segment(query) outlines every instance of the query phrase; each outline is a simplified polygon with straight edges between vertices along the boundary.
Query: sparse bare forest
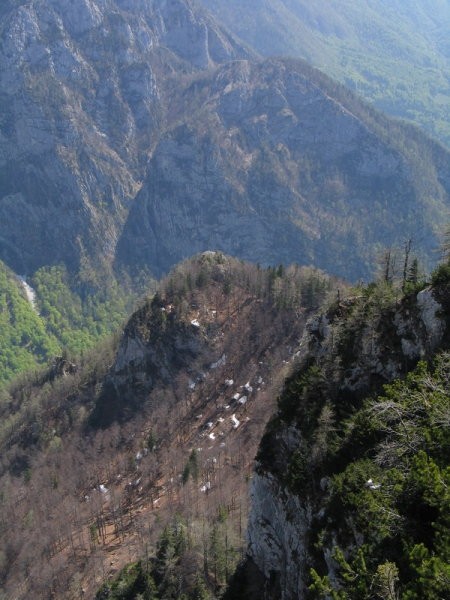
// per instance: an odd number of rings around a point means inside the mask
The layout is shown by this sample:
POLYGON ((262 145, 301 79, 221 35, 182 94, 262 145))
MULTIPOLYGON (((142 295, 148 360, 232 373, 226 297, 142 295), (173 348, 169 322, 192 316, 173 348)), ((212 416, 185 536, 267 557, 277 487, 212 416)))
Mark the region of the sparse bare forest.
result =
POLYGON ((182 264, 164 280, 157 294, 145 301, 131 318, 123 332, 78 359, 60 359, 52 369, 25 376, 2 392, 1 467, 2 590, 6 598, 90 597, 128 562, 156 555, 177 518, 186 535, 184 552, 178 557, 189 594, 200 584, 194 575, 204 573, 208 591, 219 594, 243 552, 248 508, 248 487, 258 443, 299 340, 307 316, 329 296, 338 284, 317 270, 294 267, 262 269, 215 253, 206 253, 182 264))

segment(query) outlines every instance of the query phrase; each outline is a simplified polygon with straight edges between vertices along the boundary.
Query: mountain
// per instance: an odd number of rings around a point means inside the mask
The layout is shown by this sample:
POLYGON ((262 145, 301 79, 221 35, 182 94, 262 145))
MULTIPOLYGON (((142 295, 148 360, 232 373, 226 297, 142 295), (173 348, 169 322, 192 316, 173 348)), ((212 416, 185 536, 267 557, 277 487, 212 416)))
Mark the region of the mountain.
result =
POLYGON ((156 143, 150 163, 149 174, 135 200, 118 246, 119 265, 149 266, 154 274, 165 272, 175 262, 196 252, 214 248, 263 264, 291 263, 312 264, 338 275, 353 279, 369 277, 378 251, 383 246, 399 246, 402 239, 411 238, 420 254, 429 255, 437 244, 437 225, 449 202, 449 182, 450 154, 438 144, 426 139, 416 130, 382 116, 363 104, 350 92, 300 61, 270 59, 263 61, 237 61, 200 76, 184 90, 177 104, 189 106, 189 114, 156 143))
POLYGON ((267 427, 259 448, 251 495, 252 506, 249 518, 247 560, 225 598, 280 598, 289 599, 307 598, 444 598, 448 587, 448 501, 450 440, 448 423, 449 405, 449 278, 448 265, 433 277, 435 285, 399 297, 390 286, 373 284, 353 296, 334 302, 328 310, 309 322, 298 355, 298 363, 278 399, 278 409, 267 427))
POLYGON ((147 162, 156 136, 164 127, 169 96, 182 78, 220 62, 248 55, 237 42, 187 0, 156 2, 118 0, 111 2, 83 0, 75 7, 70 0, 22 1, 2 4, 0 61, 2 65, 0 80, 1 131, 0 138, 0 256, 15 272, 31 274, 39 267, 61 263, 74 272, 86 263, 96 269, 111 261, 129 207, 147 171, 147 162))
POLYGON ((446 587, 448 552, 448 421, 449 265, 443 265, 433 273, 432 286, 408 276, 403 293, 397 284, 385 280, 351 289, 318 271, 299 267, 265 269, 208 251, 181 264, 162 282, 160 290, 133 314, 120 336, 72 362, 62 357, 52 368, 21 379, 0 395, 2 593, 8 598, 74 598, 80 596, 128 600, 151 590, 154 598, 204 597, 296 599, 309 593, 314 597, 368 598, 369 589, 391 589, 413 599, 443 597, 446 587), (241 556, 245 557, 224 593, 241 556), (247 549, 243 536, 248 521, 247 549))
POLYGON ((75 12, 70 1, 24 1, 4 3, 0 28, 1 52, 0 100, 2 108, 0 147, 0 258, 14 271, 31 277, 38 268, 60 265, 89 284, 110 278, 112 264, 119 279, 124 270, 148 268, 158 277, 180 260, 202 250, 219 249, 266 265, 293 262, 312 264, 353 280, 369 275, 374 256, 385 246, 402 245, 404 240, 412 237, 418 252, 431 261, 449 204, 449 152, 414 129, 381 117, 344 89, 299 60, 260 60, 195 4, 186 0, 147 2, 83 0, 75 12))
POLYGON ((263 269, 210 251, 181 264, 165 279, 155 297, 147 299, 131 317, 120 335, 71 360, 61 357, 51 368, 22 378, 0 394, 0 476, 2 493, 0 506, 1 560, 0 590, 6 598, 74 598, 83 593, 89 598, 126 564, 152 551, 162 531, 176 518, 187 524, 195 548, 184 561, 183 584, 187 590, 203 562, 211 534, 226 527, 228 534, 227 569, 216 573, 216 584, 223 587, 241 553, 248 508, 248 487, 254 455, 265 425, 274 408, 274 400, 303 331, 306 320, 339 284, 319 271, 305 268, 263 269))
POLYGON ((411 120, 448 145, 450 141, 450 130, 447 117, 449 106, 450 49, 447 33, 450 26, 450 4, 448 0, 416 1, 409 2, 380 0, 353 2, 349 0, 322 0, 312 3, 305 0, 202 0, 202 4, 208 8, 218 19, 264 56, 276 55, 301 57, 358 93, 387 113, 411 120))

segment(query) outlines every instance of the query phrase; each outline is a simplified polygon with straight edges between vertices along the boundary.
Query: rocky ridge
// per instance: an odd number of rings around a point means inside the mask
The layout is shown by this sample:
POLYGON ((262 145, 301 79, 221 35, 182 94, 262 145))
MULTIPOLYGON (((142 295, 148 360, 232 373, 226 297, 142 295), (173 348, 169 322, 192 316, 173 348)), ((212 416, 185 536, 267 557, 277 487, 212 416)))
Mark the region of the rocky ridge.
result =
POLYGON ((214 519, 220 509, 227 511, 239 549, 248 511, 248 482, 258 441, 273 409, 273 400, 287 370, 309 314, 322 302, 336 283, 322 273, 311 269, 264 270, 210 251, 182 264, 164 281, 156 297, 147 300, 132 316, 114 345, 106 344, 72 364, 61 359, 52 369, 20 382, 2 395, 0 438, 0 476, 4 499, 1 507, 2 547, 5 558, 0 587, 5 596, 77 598, 82 588, 91 598, 104 582, 132 560, 140 558, 156 540, 163 527, 176 513, 196 524, 214 519), (186 471, 195 456, 195 476, 186 471))
MULTIPOLYGON (((393 299, 389 301, 362 296, 335 303, 332 309, 308 322, 297 356, 298 364, 280 397, 278 412, 267 429, 260 446, 251 492, 251 508, 248 531, 248 564, 236 589, 248 590, 251 597, 258 597, 264 588, 265 598, 280 598, 287 600, 307 597, 307 588, 312 584, 310 569, 320 563, 321 573, 326 573, 331 585, 339 587, 337 572, 343 563, 336 562, 335 548, 343 536, 338 524, 339 516, 330 514, 331 475, 320 477, 321 452, 327 452, 320 445, 320 419, 324 419, 323 402, 332 404, 337 424, 355 412, 366 396, 382 392, 383 385, 405 376, 419 360, 430 360, 438 350, 448 348, 449 320, 448 310, 440 302, 445 287, 438 286, 404 297, 401 301, 393 299), (307 482, 296 487, 291 475, 299 465, 298 460, 308 461, 307 482), (318 527, 331 532, 322 542, 315 541, 318 527), (251 574, 251 565, 256 565, 263 580, 251 574)), ((344 529, 348 532, 348 547, 342 548, 346 557, 363 543, 370 530, 360 531, 347 516, 344 529)), ((348 464, 357 459, 361 443, 356 430, 350 456, 345 455, 348 464)), ((363 438, 370 439, 371 434, 362 432, 363 438)))
POLYGON ((411 128, 381 117, 347 91, 301 61, 260 59, 218 25, 210 16, 189 0, 142 2, 83 0, 75 12, 70 1, 25 0, 3 6, 0 59, 5 66, 0 76, 0 257, 16 272, 29 275, 43 265, 63 263, 73 272, 93 273, 103 268, 149 269, 157 276, 167 272, 175 263, 197 252, 214 248, 265 264, 308 263, 351 278, 367 277, 379 246, 398 245, 405 237, 414 239, 418 251, 428 257, 438 242, 442 218, 449 201, 449 152, 411 128))

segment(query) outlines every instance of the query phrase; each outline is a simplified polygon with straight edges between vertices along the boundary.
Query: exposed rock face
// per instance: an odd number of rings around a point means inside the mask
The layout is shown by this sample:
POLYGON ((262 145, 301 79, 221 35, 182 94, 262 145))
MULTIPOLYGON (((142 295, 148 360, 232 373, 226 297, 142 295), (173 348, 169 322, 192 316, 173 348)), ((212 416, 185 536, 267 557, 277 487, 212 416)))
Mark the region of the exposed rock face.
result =
MULTIPOLYGON (((325 385, 345 404, 351 404, 371 391, 381 390, 381 385, 402 376, 420 359, 430 358, 437 349, 448 347, 447 318, 448 313, 436 300, 439 291, 427 288, 413 297, 408 297, 394 308, 381 310, 375 322, 359 311, 360 328, 352 328, 351 312, 364 305, 361 298, 342 303, 334 310, 309 322, 298 357, 300 362, 299 374, 306 364, 320 366, 326 380, 325 385), (344 319, 346 331, 351 337, 342 336, 344 319)), ((311 583, 308 571, 314 563, 311 557, 311 524, 323 518, 325 497, 329 482, 324 478, 312 494, 295 493, 285 482, 289 462, 302 443, 302 434, 298 426, 279 419, 269 425, 260 447, 259 458, 252 484, 252 510, 249 521, 248 540, 248 556, 259 569, 265 582, 266 598, 293 600, 306 597, 307 584, 311 583)), ((324 545, 322 559, 327 566, 329 576, 332 582, 337 564, 331 558, 331 548, 324 545)), ((359 532, 350 532, 355 538, 353 543, 362 543, 359 532)), ((310 454, 307 460, 315 460, 310 454)))
POLYGON ((191 1, 147 2, 83 0, 75 4, 68 0, 25 1, 4 7, 0 29, 1 48, 0 99, 0 257, 18 272, 30 272, 44 264, 63 262, 74 268, 88 256, 96 256, 97 261, 111 260, 129 205, 140 186, 154 138, 164 123, 167 106, 166 94, 171 88, 171 76, 210 67, 216 62, 247 54, 209 18, 193 7, 191 1))
MULTIPOLYGON (((416 215, 423 213, 433 221, 433 211, 411 173, 423 168, 407 150, 406 130, 397 129, 398 139, 389 138, 389 131, 393 124, 379 119, 341 90, 330 86, 330 82, 302 64, 279 60, 271 60, 259 63, 244 60, 225 65, 214 73, 198 80, 184 92, 179 103, 190 103, 193 116, 161 138, 150 162, 149 174, 136 198, 119 245, 119 259, 129 265, 150 265, 154 272, 164 272, 175 262, 196 252, 214 248, 251 260, 270 264, 296 262, 306 264, 312 263, 338 274, 354 278, 368 275, 378 240, 395 245, 399 222, 416 239, 434 240, 435 232, 416 215), (417 233, 423 226, 429 231, 425 238, 417 233)), ((439 181, 445 170, 439 166, 434 191, 443 209, 448 201, 448 184, 439 181)))
POLYGON ((63 262, 73 271, 114 264, 128 269, 146 267, 159 276, 184 257, 212 248, 266 264, 297 262, 311 264, 354 279, 368 275, 378 245, 394 245, 406 237, 424 240, 418 250, 427 255, 436 245, 442 217, 449 205, 450 153, 409 128, 382 118, 320 73, 297 61, 269 60, 261 62, 190 1, 81 0, 76 6, 68 0, 24 0, 2 5, 0 99, 0 258, 18 273, 29 274, 42 265, 63 262))
POLYGON ((140 381, 147 389, 151 389, 157 380, 168 383, 173 380, 180 368, 186 368, 202 355, 203 363, 207 364, 213 354, 213 349, 209 347, 207 340, 199 327, 194 326, 187 321, 177 319, 173 314, 166 322, 161 320, 161 307, 147 305, 133 316, 126 329, 118 351, 112 378, 115 387, 119 390, 132 389, 136 381, 140 381), (147 320, 149 331, 141 331, 139 325, 140 320, 147 320))
MULTIPOLYGON (((312 516, 312 506, 302 503, 299 498, 289 493, 277 477, 268 472, 260 473, 256 472, 252 478, 251 489, 251 510, 248 526, 248 553, 270 584, 273 596, 279 598, 300 598, 306 584, 307 573, 304 568, 308 560, 308 548, 305 542, 312 516)), ((276 440, 288 455, 293 452, 298 442, 298 432, 293 429, 285 432, 276 440)))

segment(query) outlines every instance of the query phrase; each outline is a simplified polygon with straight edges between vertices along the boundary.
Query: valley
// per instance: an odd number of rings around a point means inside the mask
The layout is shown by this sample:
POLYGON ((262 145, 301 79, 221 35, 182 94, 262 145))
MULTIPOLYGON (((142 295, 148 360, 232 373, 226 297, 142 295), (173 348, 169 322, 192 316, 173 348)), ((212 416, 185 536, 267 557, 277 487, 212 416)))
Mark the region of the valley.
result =
POLYGON ((414 2, 315 2, 313 7, 301 0, 227 1, 157 0, 3 0, 0 13, 0 600, 220 600, 443 600, 450 585, 449 488, 450 166, 448 114, 448 1, 414 2))

